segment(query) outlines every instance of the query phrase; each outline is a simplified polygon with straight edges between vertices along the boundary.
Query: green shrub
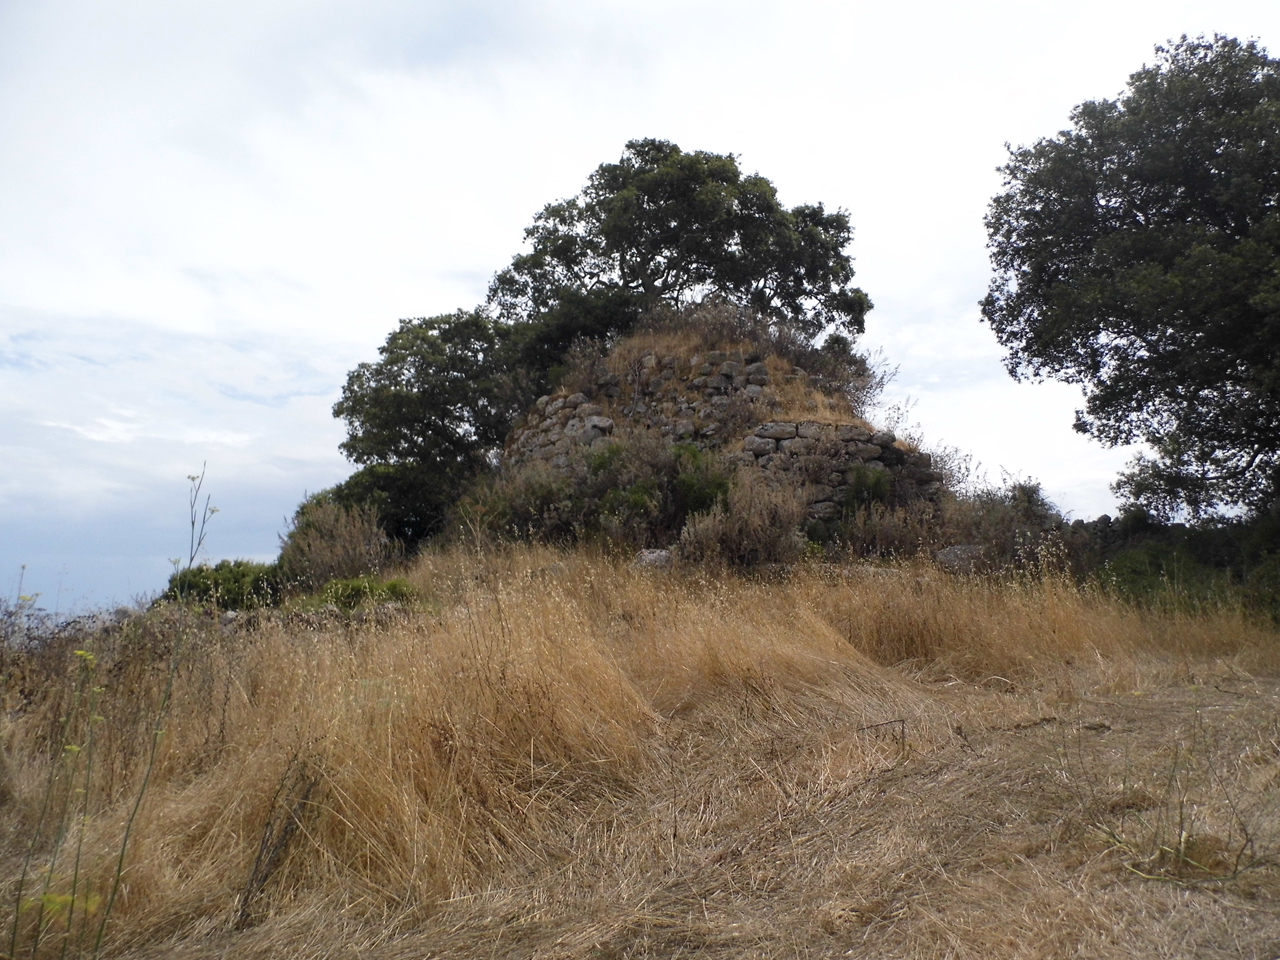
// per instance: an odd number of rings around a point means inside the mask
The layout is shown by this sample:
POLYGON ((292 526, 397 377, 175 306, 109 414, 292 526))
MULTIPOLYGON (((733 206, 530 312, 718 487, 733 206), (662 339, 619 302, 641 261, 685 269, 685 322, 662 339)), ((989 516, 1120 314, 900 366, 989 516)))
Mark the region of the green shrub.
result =
POLYGON ((281 584, 289 589, 308 593, 318 590, 331 580, 377 574, 400 555, 399 545, 388 537, 379 526, 375 508, 341 505, 327 492, 311 496, 300 505, 286 534, 281 537, 281 552, 278 562, 281 584))
POLYGON ((700 449, 692 444, 684 443, 673 446, 677 472, 673 492, 676 512, 686 519, 695 515, 708 512, 718 505, 723 506, 727 503, 730 486, 730 478, 726 471, 722 468, 716 455, 700 449))
POLYGON ((161 599, 173 602, 187 602, 208 605, 227 610, 245 610, 274 605, 279 599, 279 573, 276 564, 263 564, 245 560, 223 560, 212 566, 203 565, 191 567, 174 573, 161 599))
POLYGON ((892 479, 887 471, 874 469, 864 465, 856 467, 847 474, 848 487, 842 506, 846 516, 875 503, 883 503, 888 500, 892 487, 892 479))
POLYGON ((363 605, 392 602, 407 602, 414 598, 413 589, 407 581, 399 578, 382 581, 374 577, 365 576, 330 581, 320 593, 320 599, 343 610, 352 610, 363 605))
POLYGON ((600 539, 629 547, 665 546, 677 539, 687 520, 726 502, 730 480, 717 455, 690 444, 671 444, 661 437, 639 434, 572 454, 568 466, 562 470, 541 462, 525 463, 477 486, 455 513, 456 532, 562 543, 600 539))
POLYGON ((805 543, 798 530, 805 515, 805 506, 795 489, 767 479, 759 470, 745 469, 734 476, 723 501, 717 501, 709 511, 691 516, 681 532, 677 552, 682 560, 693 563, 716 564, 747 568, 762 564, 792 563, 804 555, 805 543))

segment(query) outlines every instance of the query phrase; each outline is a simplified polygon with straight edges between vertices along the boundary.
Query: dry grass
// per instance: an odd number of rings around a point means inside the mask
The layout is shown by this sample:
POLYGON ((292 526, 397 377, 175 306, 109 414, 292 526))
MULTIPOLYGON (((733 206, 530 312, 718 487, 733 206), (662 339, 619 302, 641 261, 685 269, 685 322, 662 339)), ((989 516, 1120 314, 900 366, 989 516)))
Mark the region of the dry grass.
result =
POLYGON ((28 840, 37 837, 16 928, 23 955, 91 955, 165 691, 172 689, 156 760, 136 821, 104 941, 104 955, 205 957, 638 956, 1273 956, 1280 944, 1280 725, 1274 674, 1280 663, 1278 636, 1229 609, 1192 617, 1143 613, 1059 581, 951 580, 926 567, 806 570, 772 582, 688 570, 640 572, 601 556, 522 547, 479 555, 459 550, 424 555, 409 573, 425 607, 363 622, 266 618, 232 632, 174 609, 100 637, 92 665, 66 651, 10 660, 6 730, 9 799, 0 810, 7 945, 28 840))

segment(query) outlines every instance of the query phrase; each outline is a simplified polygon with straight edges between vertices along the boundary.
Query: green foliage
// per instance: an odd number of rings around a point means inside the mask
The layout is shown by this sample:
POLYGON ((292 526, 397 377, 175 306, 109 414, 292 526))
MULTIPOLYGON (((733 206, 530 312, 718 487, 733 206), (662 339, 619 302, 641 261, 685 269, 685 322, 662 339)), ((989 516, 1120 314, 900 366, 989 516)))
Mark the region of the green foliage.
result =
POLYGON ((1229 572, 1200 562, 1178 546, 1153 540, 1122 550, 1105 563, 1099 572, 1100 579, 1118 594, 1132 601, 1150 603, 1196 604, 1218 600, 1230 594, 1231 580, 1229 572))
POLYGON ((344 506, 372 505, 389 535, 410 546, 439 531, 466 489, 493 469, 501 443, 518 415, 563 374, 566 354, 576 342, 606 342, 633 329, 647 311, 680 307, 707 296, 763 317, 766 325, 808 342, 829 326, 842 329, 816 359, 851 382, 877 383, 850 346, 872 304, 852 283, 852 263, 845 251, 853 236, 846 212, 827 213, 821 204, 782 208, 771 183, 758 175, 743 176, 733 155, 686 153, 664 140, 631 140, 618 164, 601 164, 578 197, 546 206, 525 234, 531 246, 493 279, 485 306, 472 311, 402 321, 380 350, 381 358, 353 369, 333 413, 347 422, 342 450, 360 469, 332 493, 344 506))
POLYGON ((173 602, 186 602, 207 605, 226 610, 247 610, 274 605, 279 599, 279 575, 275 564, 263 564, 240 559, 221 561, 212 566, 203 565, 190 567, 174 573, 161 599, 173 602))
POLYGON ((732 479, 725 496, 717 499, 709 510, 689 517, 681 532, 677 547, 678 554, 686 562, 748 568, 771 564, 786 564, 800 559, 806 551, 804 538, 798 532, 805 515, 805 507, 794 490, 787 485, 772 483, 758 470, 747 469, 738 472, 732 479))
POLYGON ((546 205, 525 233, 531 249, 494 278, 488 303, 508 322, 537 322, 544 332, 557 328, 548 345, 563 352, 574 329, 594 337, 625 330, 639 312, 662 303, 681 304, 713 294, 798 329, 811 339, 832 324, 853 335, 860 334, 871 301, 851 283, 854 270, 845 249, 853 236, 846 212, 827 213, 821 204, 782 208, 771 182, 757 174, 744 176, 732 155, 684 151, 666 140, 630 140, 620 161, 598 167, 579 196, 546 205))
POLYGON ((1255 43, 1214 36, 1157 48, 1157 62, 1134 73, 1120 99, 1083 102, 1072 111, 1070 130, 1013 150, 1004 172, 1006 191, 993 199, 986 220, 995 275, 981 311, 1008 353, 1007 366, 1014 377, 1052 377, 1083 386, 1087 405, 1077 415, 1076 428, 1112 445, 1144 440, 1156 456, 1136 458, 1117 491, 1164 517, 1183 509, 1198 517, 1241 506, 1262 513, 1280 492, 1280 64, 1255 43))
POLYGON ((716 456, 689 444, 670 445, 660 438, 635 437, 576 453, 564 472, 539 463, 528 463, 480 485, 459 505, 458 525, 476 527, 492 535, 560 542, 599 539, 640 547, 668 544, 676 539, 689 517, 709 511, 726 500, 731 481, 716 456))
POLYGON ((705 513, 716 507, 727 503, 730 486, 730 478, 721 465, 717 456, 690 443, 675 444, 673 452, 676 464, 676 474, 672 495, 676 513, 684 517, 705 513))
POLYGON ((504 332, 479 312, 403 320, 381 348, 378 363, 363 363, 351 372, 333 414, 347 421, 347 437, 340 449, 363 469, 333 492, 346 505, 370 504, 376 507, 391 535, 412 544, 441 528, 448 508, 478 473, 487 469, 491 452, 500 445, 516 412, 526 398, 518 389, 519 375, 504 367, 500 356, 504 332))
POLYGON ((883 503, 888 500, 892 487, 892 479, 887 471, 874 469, 864 466, 859 466, 847 474, 848 487, 842 505, 844 513, 854 513, 874 503, 883 503))
POLYGON ((344 505, 333 489, 309 496, 298 508, 288 530, 281 538, 281 552, 277 562, 281 586, 292 591, 313 592, 332 580, 376 573, 400 555, 399 544, 388 537, 381 528, 376 508, 371 505, 344 505))
POLYGON ((353 610, 358 607, 382 603, 404 603, 413 600, 415 595, 411 586, 406 580, 397 578, 383 581, 371 575, 330 581, 319 594, 320 599, 345 611, 353 610))

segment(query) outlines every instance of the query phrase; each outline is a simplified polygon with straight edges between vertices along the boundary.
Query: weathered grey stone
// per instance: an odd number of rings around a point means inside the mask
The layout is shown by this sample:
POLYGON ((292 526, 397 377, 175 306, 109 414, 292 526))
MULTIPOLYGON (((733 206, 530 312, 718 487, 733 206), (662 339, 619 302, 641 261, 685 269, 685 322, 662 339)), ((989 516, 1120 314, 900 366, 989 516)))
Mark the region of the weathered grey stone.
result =
POLYGON ((578 406, 576 410, 577 417, 585 418, 593 416, 598 416, 603 413, 603 409, 600 405, 592 403, 586 403, 578 406))
POLYGON ((763 386, 752 384, 745 387, 745 394, 752 399, 757 399, 763 395, 763 386))
POLYGON ((675 435, 680 438, 687 438, 693 436, 695 432, 695 426, 692 420, 688 419, 681 419, 676 421, 675 426, 675 435))
POLYGON ((809 518, 814 520, 825 521, 837 519, 840 511, 838 506, 834 503, 829 501, 813 503, 809 505, 807 513, 809 518))
POLYGON ((934 555, 934 559, 943 570, 953 574, 965 575, 974 573, 982 563, 983 557, 983 547, 978 544, 959 544, 937 551, 934 555))
POLYGON ((813 503, 830 500, 833 494, 833 487, 822 484, 809 484, 805 490, 805 494, 809 503, 813 503))
POLYGON ((706 378, 704 388, 709 391, 722 391, 731 387, 731 382, 723 376, 717 375, 706 378))
POLYGON ((579 392, 565 398, 565 405, 568 407, 576 407, 588 401, 587 395, 579 392))
POLYGON ((722 411, 728 407, 730 403, 730 398, 726 396, 715 396, 710 400, 713 410, 722 411))
POLYGON ((880 456, 882 451, 880 447, 872 444, 864 443, 851 443, 848 447, 848 451, 851 456, 862 461, 871 461, 880 456))
POLYGON ((777 443, 775 440, 758 436, 747 436, 744 441, 744 449, 754 455, 760 456, 773 453, 777 447, 777 443))
POLYGON ((811 439, 819 439, 829 435, 832 432, 829 426, 815 422, 803 422, 797 425, 797 436, 802 438, 811 439))
POLYGON ((564 435, 573 438, 584 429, 585 424, 582 419, 575 416, 568 421, 564 427, 564 435))
POLYGON ((779 443, 779 449, 784 452, 792 456, 802 456, 810 453, 813 447, 814 441, 806 438, 800 438, 796 438, 784 440, 779 443))
POLYGON ((748 384, 763 387, 769 383, 769 377, 765 374, 752 374, 747 377, 748 384))
POLYGON ((662 358, 661 363, 662 367, 669 369, 673 369, 677 366, 678 360, 676 356, 666 356, 662 358))
POLYGON ((706 361, 715 366, 722 364, 728 359, 728 355, 722 351, 711 351, 707 354, 706 361))
POLYGON ((553 401, 547 406, 546 410, 547 416, 554 416, 560 412, 564 408, 565 404, 564 399, 560 398, 553 401))
POLYGON ((883 430, 874 434, 871 439, 871 443, 883 447, 887 447, 894 443, 896 438, 893 431, 883 430))
POLYGON ((547 406, 550 402, 550 396, 544 395, 536 400, 535 407, 540 411, 544 411, 547 406))
POLYGON ((670 566, 674 560, 671 550, 661 549, 646 549, 638 552, 633 562, 633 566, 644 568, 660 568, 670 566))
POLYGON ((648 352, 641 360, 641 368, 650 369, 657 366, 658 360, 654 354, 648 352))
POLYGON ((836 435, 837 439, 843 442, 865 442, 870 440, 871 436, 871 431, 859 426, 851 424, 841 424, 836 427, 836 435))
POLYGON ((719 371, 720 375, 730 378, 737 377, 743 373, 742 364, 730 360, 721 364, 719 371))
POLYGON ((766 363, 759 361, 746 365, 745 373, 749 376, 763 375, 767 377, 768 373, 768 368, 766 363))
POLYGON ((577 442, 581 444, 590 444, 603 436, 602 431, 594 427, 586 426, 576 437, 577 442))
POLYGON ((881 462, 877 460, 870 460, 862 464, 863 468, 875 471, 886 471, 887 467, 881 462))
POLYGON ((585 426, 589 429, 595 429, 605 434, 613 432, 615 425, 613 420, 609 418, 597 415, 585 416, 585 426))
POLYGON ((795 423, 779 422, 768 422, 758 426, 756 430, 756 436, 779 440, 786 440, 796 437, 796 427, 795 423))

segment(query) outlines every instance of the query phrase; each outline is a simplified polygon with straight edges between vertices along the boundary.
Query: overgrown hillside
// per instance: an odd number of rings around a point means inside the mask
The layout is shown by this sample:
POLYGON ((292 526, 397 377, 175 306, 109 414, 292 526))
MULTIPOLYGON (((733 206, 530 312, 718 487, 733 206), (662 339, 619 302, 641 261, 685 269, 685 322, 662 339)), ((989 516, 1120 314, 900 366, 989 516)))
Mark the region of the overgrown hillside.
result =
POLYGON ((958 579, 925 565, 872 568, 806 564, 777 579, 754 579, 703 569, 641 570, 592 551, 517 546, 426 551, 403 572, 416 601, 327 611, 259 612, 232 618, 175 604, 86 632, 29 638, 5 659, 5 804, 0 808, 5 952, 34 957, 806 956, 995 957, 1272 956, 1280 944, 1279 636, 1233 607, 1142 611, 1064 578, 958 579))

